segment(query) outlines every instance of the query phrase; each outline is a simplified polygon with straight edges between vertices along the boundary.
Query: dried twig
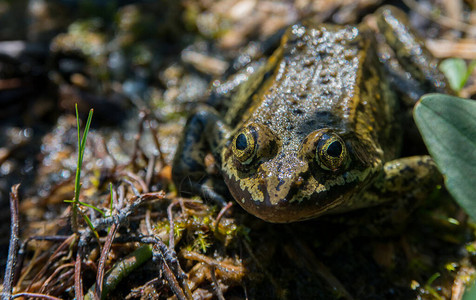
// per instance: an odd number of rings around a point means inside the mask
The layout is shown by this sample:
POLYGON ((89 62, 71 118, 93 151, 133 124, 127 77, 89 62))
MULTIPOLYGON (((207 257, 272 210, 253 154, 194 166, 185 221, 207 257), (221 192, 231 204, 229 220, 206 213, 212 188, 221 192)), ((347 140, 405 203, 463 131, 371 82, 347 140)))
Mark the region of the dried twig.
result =
POLYGON ((74 285, 74 272, 75 272, 74 268, 72 268, 60 274, 57 278, 57 282, 56 282, 49 287, 48 288, 48 293, 55 295, 61 295, 63 294, 74 285))
MULTIPOLYGON (((146 201, 154 199, 161 199, 165 196, 163 191, 158 191, 160 192, 155 192, 151 193, 141 194, 129 205, 119 211, 116 215, 96 220, 93 224, 98 231, 110 226, 113 224, 117 224, 122 225, 127 223, 127 218, 136 211, 137 207, 146 201)), ((90 234, 89 228, 86 228, 86 233, 90 234)))
POLYGON ((49 258, 48 260, 41 269, 34 277, 31 281, 30 285, 28 286, 27 291, 29 291, 33 283, 35 283, 40 280, 47 271, 54 261, 63 254, 63 251, 73 243, 76 237, 75 233, 69 237, 59 246, 58 247, 49 258))
POLYGON ((172 211, 173 207, 179 202, 175 201, 168 206, 167 211, 169 223, 169 228, 170 226, 169 233, 169 248, 168 246, 169 251, 174 251, 175 244, 174 237, 174 223, 172 211))
POLYGON ((72 235, 53 235, 51 236, 34 236, 28 237, 22 245, 20 249, 20 251, 23 250, 23 252, 26 248, 27 244, 33 240, 38 241, 64 241, 72 237, 72 235))
POLYGON ((165 277, 171 288, 178 299, 193 299, 187 280, 187 276, 181 268, 177 258, 174 251, 170 251, 164 243, 157 237, 149 237, 143 239, 142 242, 147 243, 154 244, 152 251, 153 257, 153 261, 160 264, 165 277), (178 280, 180 280, 180 284, 179 286, 178 280))
POLYGON ((212 266, 210 269, 210 272, 211 278, 214 284, 215 288, 214 288, 216 293, 219 300, 225 300, 225 298, 222 291, 220 287, 217 279, 215 273, 215 267, 212 266))
POLYGON ((245 269, 243 266, 235 265, 230 264, 218 261, 205 255, 200 254, 192 251, 187 251, 185 250, 181 252, 184 258, 191 260, 195 260, 206 264, 217 269, 220 272, 227 275, 228 277, 233 278, 240 279, 244 277, 245 273, 245 269))
MULTIPOLYGON (((157 150, 160 162, 161 162, 162 166, 165 166, 166 164, 165 158, 161 150, 161 144, 158 138, 158 133, 156 129, 157 128, 154 128, 149 119, 149 128, 151 132, 153 140, 157 150)), ((158 122, 158 121, 155 117, 154 119, 158 122)), ((150 114, 149 114, 149 116, 154 116, 150 114)))
POLYGON ((48 286, 51 282, 63 269, 67 268, 74 267, 74 263, 66 263, 68 264, 64 264, 55 269, 55 271, 44 281, 42 286, 39 291, 42 293, 46 292, 48 286))
POLYGON ((193 298, 189 297, 186 297, 184 292, 180 286, 175 275, 174 274, 171 270, 170 266, 168 264, 165 260, 160 251, 155 252, 160 253, 156 256, 161 258, 157 260, 159 260, 160 261, 163 273, 168 283, 170 288, 171 288, 175 295, 179 300, 189 300, 193 298))
POLYGON ((149 235, 151 235, 153 231, 152 227, 151 218, 151 210, 149 206, 146 210, 145 217, 144 221, 145 221, 146 228, 148 236, 149 235))
POLYGON ((175 295, 179 300, 189 300, 193 298, 187 284, 183 284, 184 282, 185 273, 181 272, 182 273, 177 274, 179 269, 181 269, 176 258, 177 257, 173 257, 161 240, 155 237, 155 243, 153 249, 153 261, 160 264, 161 268, 170 288, 171 288, 175 295), (182 287, 178 282, 177 278, 182 279, 182 287), (184 287, 185 291, 182 289, 184 287))
POLYGON ((113 170, 115 170, 116 169, 118 164, 116 159, 112 153, 111 153, 105 140, 106 139, 101 138, 101 141, 103 145, 104 149, 106 153, 111 159, 113 164, 112 169, 113 170))
POLYGON ((227 211, 232 207, 233 203, 234 202, 228 202, 227 205, 222 208, 216 218, 214 226, 216 231, 218 230, 218 226, 222 218, 227 211))
POLYGON ((125 190, 125 186, 121 184, 121 185, 118 186, 117 191, 117 200, 115 206, 115 207, 119 212, 124 206, 125 201, 126 195, 125 197, 126 192, 125 190))
POLYGON ((149 191, 151 186, 152 179, 154 175, 156 159, 157 157, 156 155, 152 155, 152 156, 153 157, 149 158, 146 175, 145 178, 145 183, 147 187, 147 191, 149 191))
POLYGON ((17 184, 12 186, 10 194, 11 227, 10 241, 7 264, 4 280, 2 293, 1 300, 7 300, 11 299, 12 295, 12 290, 15 277, 14 271, 15 271, 14 267, 17 262, 17 257, 19 246, 19 220, 18 201, 19 203, 18 194, 18 189, 21 184, 17 184))
POLYGON ((113 224, 110 228, 106 241, 102 250, 99 262, 96 281, 96 288, 95 292, 97 299, 101 298, 102 291, 102 287, 104 276, 105 265, 106 259, 111 247, 112 243, 113 240, 119 226, 117 224, 113 224))
POLYGON ((82 247, 78 245, 78 249, 76 257, 75 268, 74 279, 75 277, 75 285, 74 283, 75 293, 76 299, 80 300, 84 300, 83 289, 82 278, 81 273, 82 253, 82 247))
POLYGON ((143 131, 144 127, 143 124, 146 117, 146 113, 142 111, 139 114, 139 126, 138 131, 134 138, 134 146, 131 157, 130 164, 135 167, 136 165, 135 159, 136 160, 137 159, 139 151, 139 144, 143 131))
POLYGON ((27 238, 22 244, 18 252, 18 262, 16 266, 17 273, 18 275, 20 271, 23 266, 24 258, 28 244, 33 240, 38 241, 59 241, 63 242, 73 237, 73 235, 64 236, 62 235, 57 235, 55 236, 32 236, 27 238))
POLYGON ((25 292, 21 293, 20 293, 13 295, 12 299, 18 298, 21 297, 38 298, 50 300, 61 300, 63 299, 52 296, 38 293, 34 293, 25 292))
MULTIPOLYGON (((124 171, 120 173, 120 175, 129 177, 138 183, 142 189, 143 194, 148 192, 148 187, 146 183, 142 180, 142 178, 133 173, 129 171, 124 171)), ((123 181, 129 184, 133 190, 134 194, 138 197, 139 193, 133 184, 129 181, 125 179, 123 179, 123 181)))

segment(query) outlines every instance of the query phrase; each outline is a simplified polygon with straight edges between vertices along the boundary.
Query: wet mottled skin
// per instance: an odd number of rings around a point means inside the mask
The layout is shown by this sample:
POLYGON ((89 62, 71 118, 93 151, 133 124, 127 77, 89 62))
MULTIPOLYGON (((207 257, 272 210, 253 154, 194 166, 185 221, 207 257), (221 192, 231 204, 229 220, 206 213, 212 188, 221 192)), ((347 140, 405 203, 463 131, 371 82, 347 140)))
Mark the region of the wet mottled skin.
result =
MULTIPOLYGON (((403 42, 390 41, 390 46, 379 47, 374 32, 365 25, 353 26, 317 25, 307 21, 292 26, 286 31, 278 48, 234 93, 229 110, 222 116, 211 108, 203 108, 190 118, 174 162, 174 179, 178 186, 183 186, 184 178, 190 182, 188 189, 197 192, 203 192, 200 181, 204 178, 203 158, 208 149, 215 156, 228 189, 239 204, 252 214, 271 222, 290 222, 312 218, 323 214, 341 212, 374 205, 384 202, 423 198, 441 179, 431 159, 427 156, 399 158, 402 136, 399 112, 401 105, 386 75, 397 59, 379 50, 397 45, 423 49, 417 39, 409 46, 403 42)), ((423 90, 445 90, 444 77, 429 62, 427 66, 417 65, 424 59, 417 59, 415 75, 423 90)), ((381 38, 393 30, 404 30, 413 37, 403 23, 395 23, 400 12, 390 8, 384 8, 378 12, 380 24, 381 38)), ((428 62, 434 61, 429 55, 420 51, 428 62)), ((408 51, 395 49, 393 53, 403 52, 406 60, 408 51)), ((415 85, 415 79, 410 78, 410 85, 415 85)), ((396 75, 392 82, 400 83, 396 75)))

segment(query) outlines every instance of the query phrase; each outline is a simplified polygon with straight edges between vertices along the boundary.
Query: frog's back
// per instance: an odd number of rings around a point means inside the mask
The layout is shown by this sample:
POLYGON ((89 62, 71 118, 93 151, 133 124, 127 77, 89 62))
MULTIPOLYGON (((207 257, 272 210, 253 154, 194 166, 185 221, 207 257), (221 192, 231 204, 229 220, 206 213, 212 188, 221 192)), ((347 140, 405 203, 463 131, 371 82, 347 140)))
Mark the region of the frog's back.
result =
POLYGON ((302 141, 310 132, 323 128, 331 128, 344 135, 348 133, 357 133, 365 140, 375 142, 383 148, 387 160, 396 156, 398 140, 394 136, 396 100, 383 77, 376 53, 373 35, 364 27, 328 25, 316 25, 309 22, 305 22, 291 27, 283 38, 282 45, 269 61, 267 68, 272 73, 256 94, 251 97, 252 103, 240 118, 243 123, 250 122, 264 124, 278 136, 289 151, 297 151, 302 141))

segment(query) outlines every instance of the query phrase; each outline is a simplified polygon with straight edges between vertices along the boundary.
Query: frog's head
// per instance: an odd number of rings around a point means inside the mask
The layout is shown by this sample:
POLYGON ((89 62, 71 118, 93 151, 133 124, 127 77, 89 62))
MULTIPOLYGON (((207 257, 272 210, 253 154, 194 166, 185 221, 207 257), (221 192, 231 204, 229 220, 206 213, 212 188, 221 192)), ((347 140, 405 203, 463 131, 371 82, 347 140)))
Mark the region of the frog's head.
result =
POLYGON ((375 155, 371 145, 365 145, 363 140, 351 135, 341 135, 332 129, 326 128, 313 131, 305 135, 303 139, 294 139, 289 142, 280 138, 264 125, 255 123, 248 123, 236 132, 222 152, 223 171, 226 183, 233 196, 245 210, 266 221, 283 223, 304 220, 328 213, 348 210, 360 206, 353 202, 356 197, 352 197, 366 186, 381 167, 381 160, 375 155))

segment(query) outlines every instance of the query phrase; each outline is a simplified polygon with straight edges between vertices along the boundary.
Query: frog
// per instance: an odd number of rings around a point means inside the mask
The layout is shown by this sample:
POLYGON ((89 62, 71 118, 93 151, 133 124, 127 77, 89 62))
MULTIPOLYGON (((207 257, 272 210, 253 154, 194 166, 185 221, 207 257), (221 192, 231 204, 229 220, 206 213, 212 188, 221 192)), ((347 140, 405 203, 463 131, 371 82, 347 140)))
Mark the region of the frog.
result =
POLYGON ((222 111, 209 105, 202 105, 192 113, 187 122, 173 162, 172 177, 179 190, 185 193, 194 193, 224 202, 226 193, 216 192, 221 189, 228 192, 244 210, 265 221, 275 223, 289 223, 376 206, 387 203, 402 203, 399 207, 420 202, 443 181, 431 156, 421 154, 401 157, 404 127, 401 116, 403 111, 409 111, 423 93, 430 92, 448 93, 448 85, 438 68, 438 63, 411 28, 404 12, 392 6, 383 6, 374 13, 377 29, 365 22, 355 25, 316 24, 311 20, 305 20, 289 26, 271 55, 235 77, 231 88, 216 93, 213 101, 217 104, 217 94, 223 95, 220 104, 227 103, 222 111), (208 175, 206 161, 211 154, 219 175, 208 175), (222 178, 212 186, 208 185, 212 176, 222 178))

